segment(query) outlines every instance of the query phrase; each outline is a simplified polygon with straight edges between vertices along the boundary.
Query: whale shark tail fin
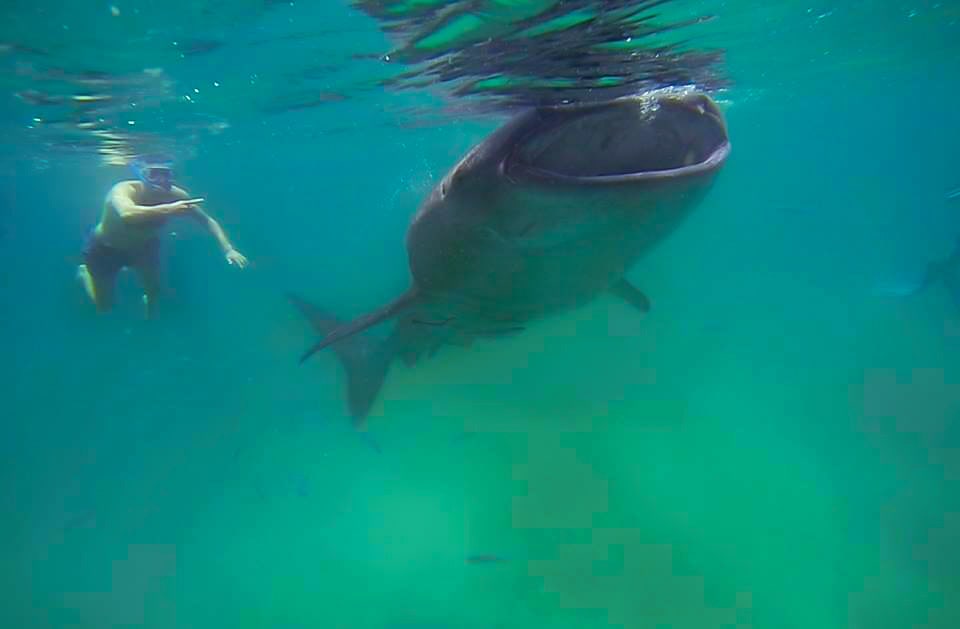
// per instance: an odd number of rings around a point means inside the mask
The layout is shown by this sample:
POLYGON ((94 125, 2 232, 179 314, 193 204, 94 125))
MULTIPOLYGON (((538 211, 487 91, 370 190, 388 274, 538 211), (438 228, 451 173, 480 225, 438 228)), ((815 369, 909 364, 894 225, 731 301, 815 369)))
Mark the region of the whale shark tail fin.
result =
POLYGON ((301 356, 300 363, 304 362, 314 354, 324 348, 363 331, 396 315, 419 300, 419 293, 416 288, 411 288, 398 298, 386 305, 372 312, 357 318, 346 324, 338 324, 331 327, 317 328, 325 336, 301 356))
MULTIPOLYGON (((371 324, 352 331, 348 334, 341 334, 333 341, 341 341, 333 344, 332 348, 346 371, 348 408, 355 426, 362 429, 366 417, 382 386, 387 374, 392 357, 385 343, 354 335, 371 324)), ((342 322, 295 294, 288 293, 287 297, 318 333, 324 337, 324 341, 316 345, 301 358, 301 362, 320 349, 334 342, 324 342, 339 330, 353 326, 342 322)))

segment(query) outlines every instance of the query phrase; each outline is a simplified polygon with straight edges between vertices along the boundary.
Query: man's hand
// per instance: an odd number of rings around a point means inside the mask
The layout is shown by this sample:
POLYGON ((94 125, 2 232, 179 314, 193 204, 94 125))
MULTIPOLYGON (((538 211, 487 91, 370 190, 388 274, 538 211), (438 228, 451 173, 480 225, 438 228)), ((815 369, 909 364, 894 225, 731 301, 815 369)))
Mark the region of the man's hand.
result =
POLYGON ((248 263, 247 259, 241 253, 234 249, 230 249, 226 254, 226 259, 229 265, 235 265, 242 269, 246 267, 248 263))

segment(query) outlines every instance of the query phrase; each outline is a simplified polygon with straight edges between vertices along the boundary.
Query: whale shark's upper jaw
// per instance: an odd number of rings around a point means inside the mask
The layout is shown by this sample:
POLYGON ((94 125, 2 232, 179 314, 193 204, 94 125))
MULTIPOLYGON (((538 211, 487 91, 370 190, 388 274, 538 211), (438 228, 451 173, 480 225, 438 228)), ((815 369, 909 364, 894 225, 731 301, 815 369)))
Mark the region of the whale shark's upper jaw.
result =
POLYGON ((721 112, 710 98, 699 92, 674 88, 599 104, 547 110, 516 143, 502 163, 503 172, 514 178, 528 178, 600 184, 684 177, 715 170, 723 164, 730 151, 726 125, 721 112))

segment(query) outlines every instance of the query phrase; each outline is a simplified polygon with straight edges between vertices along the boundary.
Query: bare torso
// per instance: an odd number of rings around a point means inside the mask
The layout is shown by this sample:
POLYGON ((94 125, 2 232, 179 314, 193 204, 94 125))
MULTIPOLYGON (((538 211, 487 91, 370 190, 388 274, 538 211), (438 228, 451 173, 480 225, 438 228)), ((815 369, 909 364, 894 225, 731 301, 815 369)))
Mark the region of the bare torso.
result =
POLYGON ((95 229, 97 237, 107 246, 126 251, 135 250, 157 237, 159 232, 168 220, 169 216, 158 213, 155 219, 132 223, 124 220, 113 203, 114 194, 122 194, 128 196, 136 205, 147 206, 159 205, 189 198, 187 192, 174 185, 169 192, 150 188, 138 181, 124 181, 115 185, 107 195, 100 221, 95 229))

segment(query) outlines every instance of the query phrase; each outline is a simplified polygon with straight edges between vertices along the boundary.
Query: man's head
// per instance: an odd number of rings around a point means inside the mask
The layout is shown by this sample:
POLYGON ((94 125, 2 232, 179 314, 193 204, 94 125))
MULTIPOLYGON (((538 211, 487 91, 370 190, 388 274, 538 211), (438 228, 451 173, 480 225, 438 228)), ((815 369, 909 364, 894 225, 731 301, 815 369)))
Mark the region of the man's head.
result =
POLYGON ((145 155, 137 158, 131 163, 131 167, 136 177, 147 186, 157 190, 170 191, 173 181, 172 160, 164 155, 145 155))

